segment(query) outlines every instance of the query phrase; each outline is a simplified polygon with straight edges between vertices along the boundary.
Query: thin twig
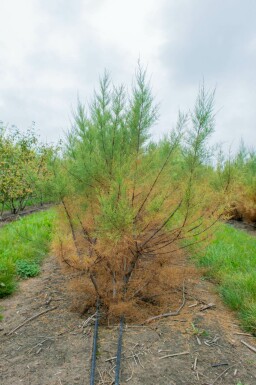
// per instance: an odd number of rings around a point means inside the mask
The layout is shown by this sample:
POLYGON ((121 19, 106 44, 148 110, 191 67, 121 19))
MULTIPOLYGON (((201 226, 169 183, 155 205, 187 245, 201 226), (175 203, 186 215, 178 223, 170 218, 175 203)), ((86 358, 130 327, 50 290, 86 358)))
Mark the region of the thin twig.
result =
POLYGON ((95 313, 85 320, 82 324, 82 328, 84 328, 88 325, 90 321, 95 321, 95 318, 94 318, 97 314, 97 312, 95 312, 95 313))
POLYGON ((183 281, 183 301, 178 310, 174 312, 170 312, 158 315, 158 316, 151 317, 144 321, 144 325, 146 323, 148 323, 154 320, 171 316, 176 316, 180 314, 180 312, 184 306, 186 301, 185 294, 185 285, 183 281))
POLYGON ((196 355, 193 366, 193 370, 196 371, 197 367, 198 356, 196 355))
POLYGON ((28 352, 32 352, 32 350, 33 350, 39 346, 41 347, 43 344, 44 343, 47 341, 52 341, 50 340, 54 339, 54 337, 48 337, 42 341, 38 343, 34 346, 28 350, 28 352))
POLYGON ((185 352, 177 353, 169 355, 166 355, 164 356, 158 358, 161 359, 172 357, 184 355, 186 355, 190 353, 187 351, 185 352))
POLYGON ((102 384, 104 384, 104 382, 105 382, 101 373, 99 369, 97 369, 101 379, 102 384))
POLYGON ((204 311, 211 308, 215 308, 216 306, 216 305, 212 303, 208 303, 210 304, 204 305, 200 308, 200 311, 204 311))
POLYGON ((188 306, 190 308, 194 307, 198 305, 198 302, 195 303, 188 306))
POLYGON ((141 362, 139 357, 139 353, 135 354, 135 355, 138 361, 140 366, 144 369, 144 367, 141 362))
POLYGON ((47 309, 31 317, 18 326, 6 335, 8 335, 8 336, 12 334, 18 330, 22 327, 29 322, 42 315, 48 312, 56 309, 57 307, 56 305, 55 307, 47 309))
POLYGON ((133 366, 131 369, 132 371, 131 375, 125 380, 127 382, 131 380, 133 376, 134 370, 133 366))
POLYGON ((245 342, 246 341, 241 340, 241 343, 248 347, 250 350, 256 353, 256 348, 252 346, 245 342))
POLYGON ((159 348, 158 353, 167 352, 171 352, 171 350, 167 349, 169 350, 164 350, 160 349, 159 348))
POLYGON ((226 372, 236 365, 236 364, 233 365, 223 371, 214 381, 211 385, 214 385, 226 372))
POLYGON ((113 357, 111 357, 105 360, 105 362, 112 361, 116 359, 118 357, 115 356, 113 357))
MULTIPOLYGON (((123 357, 126 359, 131 358, 135 358, 133 357, 139 358, 136 356, 143 355, 145 354, 143 352, 139 352, 137 353, 133 353, 130 355, 123 357)), ((114 357, 111 357, 105 360, 105 362, 116 360, 117 356, 112 356, 114 357)), ((122 352, 122 355, 126 354, 124 353, 126 352, 122 352)))
POLYGON ((217 335, 216 334, 213 338, 206 340, 204 340, 204 344, 208 346, 211 346, 217 343, 217 341, 221 338, 217 335))

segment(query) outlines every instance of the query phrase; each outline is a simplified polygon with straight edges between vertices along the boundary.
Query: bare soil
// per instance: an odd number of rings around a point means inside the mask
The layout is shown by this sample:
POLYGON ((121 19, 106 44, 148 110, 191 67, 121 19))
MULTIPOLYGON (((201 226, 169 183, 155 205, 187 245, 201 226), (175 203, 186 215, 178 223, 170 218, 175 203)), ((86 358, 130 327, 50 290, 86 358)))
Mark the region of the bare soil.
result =
POLYGON ((256 223, 250 223, 242 221, 234 220, 229 220, 227 223, 232 226, 236 228, 237 229, 242 230, 253 236, 256 236, 256 223))
POLYGON ((27 207, 22 211, 17 213, 18 214, 13 214, 7 211, 3 213, 3 214, 0 218, 0 227, 1 227, 11 222, 13 222, 17 220, 21 217, 29 215, 33 213, 46 210, 53 206, 54 205, 50 203, 46 203, 42 205, 29 206, 27 207))
MULTIPOLYGON (((256 385, 256 354, 241 343, 241 339, 256 348, 256 339, 250 335, 238 334, 243 333, 239 328, 237 319, 222 303, 217 294, 215 286, 203 279, 186 283, 186 304, 179 315, 145 325, 126 325, 124 336, 121 384, 144 385, 236 385, 240 382, 244 385, 256 385), (162 356, 185 352, 185 354, 163 358, 162 356), (210 303, 216 305, 205 310, 200 309, 210 303)), ((67 289, 67 284, 70 280, 70 276, 62 274, 60 267, 53 257, 49 257, 45 262, 40 276, 20 283, 20 290, 10 297, 0 300, 4 320, 0 324, 0 385, 82 385, 89 384, 91 350, 92 346, 93 322, 85 323, 91 314, 80 315, 70 309, 72 294, 67 289), (15 332, 9 333, 25 321, 48 309, 49 311, 31 320, 15 332)), ((116 355, 118 326, 101 326, 99 334, 100 341, 97 362, 97 384, 113 384, 115 360, 108 360, 116 355)), ((176 307, 181 305, 182 297, 176 307)))

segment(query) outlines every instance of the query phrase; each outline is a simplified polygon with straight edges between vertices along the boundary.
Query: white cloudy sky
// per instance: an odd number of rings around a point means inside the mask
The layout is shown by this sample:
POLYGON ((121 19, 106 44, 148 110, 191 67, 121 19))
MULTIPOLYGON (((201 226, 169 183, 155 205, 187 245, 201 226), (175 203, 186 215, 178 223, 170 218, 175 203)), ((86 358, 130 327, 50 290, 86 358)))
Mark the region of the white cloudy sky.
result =
POLYGON ((138 58, 146 65, 151 76, 153 89, 157 99, 161 104, 161 117, 158 124, 153 130, 153 136, 158 137, 160 133, 165 132, 173 126, 179 108, 185 110, 192 107, 197 93, 199 83, 204 79, 206 85, 210 88, 217 86, 216 99, 217 112, 215 140, 231 144, 236 147, 242 136, 248 146, 253 146, 256 142, 256 21, 256 0, 22 0, 0 0, 0 120, 17 126, 22 129, 28 128, 34 120, 42 138, 52 142, 60 138, 70 125, 71 108, 75 106, 78 93, 84 102, 89 99, 101 73, 106 67, 111 73, 114 81, 130 84, 138 58))

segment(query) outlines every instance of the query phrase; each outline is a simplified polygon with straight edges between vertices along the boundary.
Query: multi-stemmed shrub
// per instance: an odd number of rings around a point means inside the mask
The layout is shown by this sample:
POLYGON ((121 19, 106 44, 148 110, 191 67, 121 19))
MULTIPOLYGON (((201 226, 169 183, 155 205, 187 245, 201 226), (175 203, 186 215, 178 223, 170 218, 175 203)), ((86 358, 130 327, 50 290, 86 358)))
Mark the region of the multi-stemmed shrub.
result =
POLYGON ((59 257, 66 266, 81 271, 79 280, 89 305, 98 298, 109 316, 123 314, 133 319, 142 309, 144 314, 154 314, 169 307, 171 289, 180 287, 187 270, 178 266, 182 250, 192 244, 199 244, 208 239, 213 226, 221 215, 227 199, 227 177, 223 183, 219 183, 217 173, 213 173, 208 161, 209 155, 206 142, 214 129, 214 94, 206 92, 201 86, 193 111, 186 114, 179 113, 177 125, 163 139, 156 143, 151 140, 150 129, 157 122, 158 114, 144 69, 138 67, 135 83, 130 94, 124 86, 114 87, 106 73, 100 81, 100 86, 88 108, 79 103, 74 116, 74 124, 69 134, 62 169, 56 169, 56 179, 59 175, 61 207, 54 246, 59 257))

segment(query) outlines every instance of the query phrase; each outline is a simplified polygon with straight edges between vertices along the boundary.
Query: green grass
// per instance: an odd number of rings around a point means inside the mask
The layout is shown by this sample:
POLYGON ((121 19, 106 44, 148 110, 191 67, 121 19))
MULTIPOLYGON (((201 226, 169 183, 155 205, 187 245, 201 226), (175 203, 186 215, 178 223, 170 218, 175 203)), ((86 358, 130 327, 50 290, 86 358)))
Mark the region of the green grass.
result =
POLYGON ((40 265, 44 256, 48 253, 51 239, 52 225, 55 213, 53 209, 45 211, 39 212, 22 218, 5 226, 0 229, 0 297, 3 297, 12 293, 15 291, 19 278, 27 278, 33 276, 38 275, 40 271, 40 265))
POLYGON ((204 252, 199 253, 195 257, 200 266, 207 268, 206 272, 207 276, 212 278, 219 283, 219 291, 225 303, 232 309, 237 311, 242 324, 245 329, 256 335, 256 237, 251 236, 244 232, 236 229, 224 224, 220 224, 214 239, 204 252))

